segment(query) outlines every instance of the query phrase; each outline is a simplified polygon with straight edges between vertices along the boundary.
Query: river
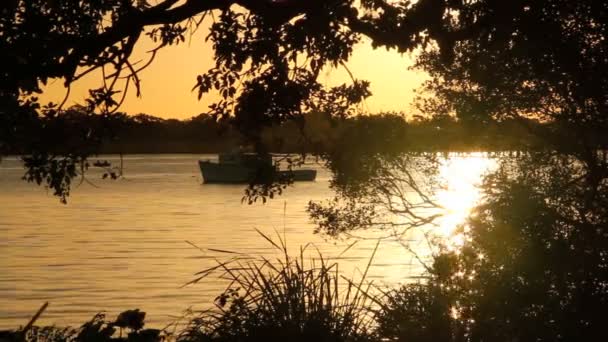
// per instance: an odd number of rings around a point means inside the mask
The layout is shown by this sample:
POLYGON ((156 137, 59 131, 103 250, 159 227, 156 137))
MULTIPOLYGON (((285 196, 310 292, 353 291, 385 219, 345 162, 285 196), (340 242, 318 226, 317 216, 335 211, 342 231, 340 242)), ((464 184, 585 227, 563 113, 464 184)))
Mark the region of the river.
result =
MULTIPOLYGON (((263 204, 242 204, 243 186, 203 184, 196 160, 213 156, 187 155, 134 155, 124 157, 124 178, 113 181, 103 180, 93 172, 86 181, 75 187, 65 206, 49 191, 21 180, 24 171, 17 157, 4 158, 0 164, 0 254, 0 330, 24 325, 46 300, 51 303, 37 324, 77 325, 105 310, 111 318, 123 310, 137 308, 147 312, 146 320, 149 325, 161 327, 181 316, 186 309, 208 307, 227 284, 214 276, 193 285, 183 287, 199 271, 215 265, 218 258, 226 257, 213 249, 230 250, 257 256, 276 256, 276 251, 256 230, 276 237, 276 232, 285 237, 288 246, 295 254, 301 245, 312 243, 325 257, 339 261, 342 274, 356 279, 369 262, 376 240, 361 240, 341 255, 352 239, 333 240, 313 233, 314 227, 304 209, 310 200, 323 200, 333 196, 329 186, 330 174, 317 164, 318 176, 316 182, 302 182, 288 188, 283 195, 263 204)), ((480 154, 462 157, 452 156, 443 163, 440 172, 446 185, 437 198, 447 208, 441 226, 447 232, 462 221, 479 198, 478 185, 484 172, 490 168, 493 162, 480 154)), ((415 279, 423 271, 416 258, 397 243, 385 239, 380 244, 367 278, 382 286, 393 286, 415 279)), ((100 158, 118 162, 116 155, 100 158)))

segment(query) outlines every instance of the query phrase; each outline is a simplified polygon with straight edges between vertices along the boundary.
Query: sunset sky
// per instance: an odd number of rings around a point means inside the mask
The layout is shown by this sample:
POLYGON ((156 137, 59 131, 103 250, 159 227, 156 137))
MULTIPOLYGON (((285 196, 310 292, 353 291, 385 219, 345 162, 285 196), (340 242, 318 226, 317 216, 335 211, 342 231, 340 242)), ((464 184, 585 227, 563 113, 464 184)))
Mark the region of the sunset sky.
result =
MULTIPOLYGON (((140 74, 142 85, 142 96, 138 99, 132 86, 121 110, 130 114, 144 113, 167 118, 188 118, 207 111, 208 104, 214 100, 212 96, 204 97, 200 102, 191 90, 195 83, 196 75, 204 73, 213 63, 213 52, 211 46, 203 40, 207 32, 201 30, 190 39, 178 46, 167 47, 161 50, 152 65, 140 74)), ((407 70, 412 63, 412 57, 383 49, 373 50, 367 41, 359 44, 348 64, 349 68, 357 78, 371 81, 372 97, 368 99, 361 109, 366 112, 397 111, 410 112, 410 105, 414 95, 414 91, 426 77, 423 72, 407 70)), ((66 106, 82 103, 87 96, 89 89, 101 86, 101 77, 98 73, 87 76, 73 85, 66 106)), ((61 80, 54 80, 47 88, 42 98, 43 102, 50 101, 57 103, 63 102, 66 92, 61 80)), ((351 81, 344 69, 325 71, 319 79, 329 85, 351 81)), ((141 38, 131 61, 147 60, 147 52, 156 45, 147 38, 141 38)))

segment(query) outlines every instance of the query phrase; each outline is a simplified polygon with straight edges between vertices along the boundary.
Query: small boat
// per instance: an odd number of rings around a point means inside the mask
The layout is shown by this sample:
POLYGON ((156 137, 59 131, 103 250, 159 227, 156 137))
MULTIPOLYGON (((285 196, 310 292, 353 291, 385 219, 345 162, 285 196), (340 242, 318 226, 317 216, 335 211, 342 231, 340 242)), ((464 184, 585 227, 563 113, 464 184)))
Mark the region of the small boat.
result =
POLYGON ((312 169, 280 170, 273 165, 271 156, 263 157, 257 154, 249 153, 223 153, 219 155, 219 161, 199 160, 199 165, 202 175, 204 183, 267 183, 274 180, 284 179, 296 181, 314 181, 316 178, 317 171, 312 169))

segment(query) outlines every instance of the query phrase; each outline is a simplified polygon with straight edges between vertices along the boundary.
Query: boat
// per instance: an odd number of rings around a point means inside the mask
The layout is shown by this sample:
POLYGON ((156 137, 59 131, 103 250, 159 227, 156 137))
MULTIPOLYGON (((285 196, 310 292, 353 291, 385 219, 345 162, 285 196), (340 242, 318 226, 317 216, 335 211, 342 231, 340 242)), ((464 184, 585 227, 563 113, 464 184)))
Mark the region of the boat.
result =
POLYGON ((279 170, 273 163, 271 155, 263 156, 252 153, 223 153, 219 155, 218 162, 207 160, 198 160, 204 183, 225 183, 229 184, 250 183, 268 183, 275 180, 312 181, 316 180, 317 170, 311 169, 279 170))

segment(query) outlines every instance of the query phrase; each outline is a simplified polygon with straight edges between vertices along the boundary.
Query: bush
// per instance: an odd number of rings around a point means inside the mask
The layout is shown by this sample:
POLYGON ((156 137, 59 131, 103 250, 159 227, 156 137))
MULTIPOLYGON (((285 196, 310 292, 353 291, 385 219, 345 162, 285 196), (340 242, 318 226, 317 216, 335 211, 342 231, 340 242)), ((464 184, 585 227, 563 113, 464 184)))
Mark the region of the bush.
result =
POLYGON ((457 323, 450 315, 450 302, 443 291, 438 287, 428 284, 409 284, 395 290, 388 292, 376 316, 377 324, 377 334, 388 340, 415 342, 434 342, 453 341, 453 333, 457 323))
POLYGON ((339 277, 337 263, 329 263, 319 254, 319 261, 304 258, 305 248, 301 248, 299 257, 293 258, 289 256, 283 240, 279 238, 279 245, 261 233, 260 234, 282 253, 282 258, 272 261, 264 258, 251 262, 243 263, 237 258, 233 262, 221 263, 215 268, 202 272, 203 278, 215 271, 223 271, 232 283, 224 293, 217 298, 215 309, 204 312, 190 321, 188 328, 179 336, 179 341, 189 342, 200 341, 372 341, 373 321, 370 308, 371 300, 363 286, 363 281, 356 284, 339 277))

